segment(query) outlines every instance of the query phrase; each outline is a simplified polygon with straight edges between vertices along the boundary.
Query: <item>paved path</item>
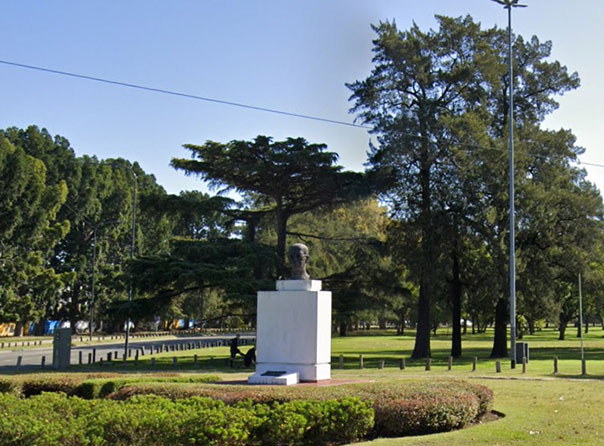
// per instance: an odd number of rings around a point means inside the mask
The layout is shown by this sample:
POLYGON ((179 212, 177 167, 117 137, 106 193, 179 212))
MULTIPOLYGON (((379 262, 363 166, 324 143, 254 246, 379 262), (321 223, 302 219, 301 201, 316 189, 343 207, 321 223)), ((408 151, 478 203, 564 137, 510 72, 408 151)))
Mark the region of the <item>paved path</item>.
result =
MULTIPOLYGON (((200 344, 205 347, 209 347, 221 345, 228 346, 230 341, 234 337, 233 333, 228 335, 206 336, 193 336, 174 339, 143 339, 129 342, 129 349, 135 354, 136 349, 144 349, 146 355, 151 354, 151 349, 156 353, 160 347, 162 351, 170 350, 193 343, 196 349, 200 344)), ((0 351, 0 372, 15 371, 20 356, 20 367, 28 369, 41 369, 42 357, 45 357, 46 368, 51 369, 53 349, 43 346, 39 348, 15 349, 8 351, 0 351)), ((101 358, 107 361, 107 356, 110 352, 114 360, 117 351, 118 359, 123 358, 124 348, 124 342, 117 343, 99 344, 87 346, 80 346, 72 347, 71 356, 71 365, 79 364, 80 351, 82 353, 82 360, 84 364, 88 363, 88 353, 92 354, 94 349, 97 363, 101 358)), ((252 345, 255 341, 255 334, 241 334, 241 345, 252 345)))

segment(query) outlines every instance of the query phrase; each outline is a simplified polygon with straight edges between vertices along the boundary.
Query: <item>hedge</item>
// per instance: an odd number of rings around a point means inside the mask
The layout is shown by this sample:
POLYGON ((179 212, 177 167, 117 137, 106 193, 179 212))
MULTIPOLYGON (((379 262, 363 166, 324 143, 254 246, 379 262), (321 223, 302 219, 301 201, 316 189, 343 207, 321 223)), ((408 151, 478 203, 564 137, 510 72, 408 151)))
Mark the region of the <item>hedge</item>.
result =
MULTIPOLYGON (((493 395, 489 388, 459 380, 402 380, 386 383, 374 383, 352 384, 328 387, 300 387, 242 386, 207 384, 208 381, 219 381, 218 377, 209 375, 182 376, 167 374, 163 376, 140 376, 125 378, 121 375, 92 375, 77 379, 70 376, 48 376, 37 379, 27 379, 17 382, 9 378, 0 380, 0 392, 17 393, 28 397, 45 391, 62 392, 88 399, 103 398, 120 401, 127 401, 142 395, 156 395, 175 401, 198 397, 209 398, 233 407, 251 402, 259 408, 262 403, 272 411, 272 419, 283 429, 290 430, 291 438, 297 438, 297 433, 308 419, 302 420, 297 412, 285 411, 284 404, 302 405, 320 402, 328 404, 330 400, 341 400, 355 396, 372 406, 375 421, 371 427, 371 435, 384 437, 413 435, 440 432, 461 428, 477 420, 491 410, 493 395)), ((305 433, 307 438, 321 431, 318 427, 305 433)), ((321 415, 314 414, 314 419, 328 419, 321 415)), ((268 439, 272 434, 268 431, 262 435, 268 439)), ((273 421, 266 421, 265 428, 273 421)), ((309 416, 315 412, 305 412, 309 416)))
POLYGON ((357 441, 365 436, 373 424, 373 410, 368 403, 356 398, 326 401, 296 401, 270 406, 249 401, 229 406, 221 401, 209 398, 195 397, 187 399, 172 400, 153 395, 138 396, 125 401, 116 401, 104 399, 86 400, 61 393, 44 393, 27 399, 11 394, 0 394, 0 446, 30 445, 35 446, 138 446, 256 445, 260 446, 289 445, 293 446, 339 444, 357 441))
POLYGON ((86 399, 101 398, 113 393, 128 385, 134 385, 144 383, 208 383, 217 382, 222 379, 215 375, 182 376, 175 374, 142 375, 127 377, 117 374, 67 375, 57 375, 49 374, 33 378, 0 378, 0 393, 18 393, 26 397, 38 395, 44 392, 62 392, 68 395, 79 396, 86 399))
POLYGON ((155 394, 175 400, 201 396, 223 401, 230 405, 249 400, 259 403, 272 405, 299 400, 315 400, 322 401, 355 396, 372 404, 375 411, 374 435, 387 437, 423 434, 441 432, 461 428, 477 420, 492 409, 493 392, 487 387, 458 380, 404 380, 399 382, 354 384, 320 388, 308 387, 288 388, 278 387, 212 385, 192 385, 143 383, 124 387, 116 393, 109 395, 111 399, 126 400, 137 395, 155 394))

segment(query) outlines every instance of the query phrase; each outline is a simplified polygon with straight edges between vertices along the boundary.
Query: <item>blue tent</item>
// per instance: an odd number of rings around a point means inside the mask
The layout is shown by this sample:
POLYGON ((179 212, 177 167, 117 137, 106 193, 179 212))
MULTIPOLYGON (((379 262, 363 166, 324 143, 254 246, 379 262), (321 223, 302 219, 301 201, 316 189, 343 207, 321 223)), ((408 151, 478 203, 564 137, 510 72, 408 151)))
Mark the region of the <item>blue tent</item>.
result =
POLYGON ((45 321, 44 330, 44 334, 48 335, 49 334, 53 334, 55 329, 55 328, 60 327, 60 321, 45 321))

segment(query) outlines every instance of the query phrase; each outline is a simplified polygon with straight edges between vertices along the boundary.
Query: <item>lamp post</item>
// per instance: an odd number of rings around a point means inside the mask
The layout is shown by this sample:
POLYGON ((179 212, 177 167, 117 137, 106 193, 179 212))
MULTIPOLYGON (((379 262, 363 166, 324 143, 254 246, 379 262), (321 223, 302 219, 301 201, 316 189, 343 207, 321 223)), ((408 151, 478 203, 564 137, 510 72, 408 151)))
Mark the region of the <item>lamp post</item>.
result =
MULTIPOLYGON (((93 223, 84 216, 84 220, 93 228, 93 243, 92 266, 91 295, 89 322, 89 336, 92 341, 92 329, 94 320, 95 294, 96 253, 97 246, 96 237, 96 231, 101 227, 97 224, 93 223)), ((133 198, 132 205, 132 229, 130 253, 130 260, 132 261, 134 256, 136 229, 136 205, 137 183, 137 174, 131 165, 112 162, 107 165, 116 168, 126 168, 131 172, 133 179, 133 189, 132 194, 133 198)), ((125 352, 124 358, 126 358, 129 342, 130 316, 129 314, 126 327, 125 352)), ((131 273, 128 295, 128 302, 132 301, 132 285, 133 279, 131 273)), ((79 214, 75 209, 66 203, 63 204, 76 215, 79 214)), ((101 225, 117 220, 107 220, 99 224, 101 225)))
POLYGON ((94 312, 95 302, 95 284, 96 262, 96 251, 97 247, 96 234, 97 227, 95 225, 93 228, 93 244, 92 267, 91 294, 90 314, 89 327, 89 340, 92 341, 93 335, 94 312))
POLYGON ((527 5, 518 4, 519 0, 491 0, 505 7, 508 11, 508 61, 509 83, 509 173, 509 253, 510 311, 510 332, 511 364, 511 368, 514 369, 516 365, 516 286, 515 259, 515 204, 514 200, 515 196, 514 185, 514 141, 513 137, 514 119, 513 101, 514 97, 513 68, 512 24, 512 8, 519 7, 526 7, 527 5))
MULTIPOLYGON (((109 219, 97 224, 93 223, 86 218, 84 219, 93 229, 93 239, 92 262, 91 289, 90 315, 89 318, 89 338, 92 342, 93 334, 94 319, 95 307, 95 295, 96 273, 97 240, 97 231, 108 224, 113 223, 120 222, 116 219, 109 219)), ((68 206, 68 208, 72 208, 68 206)))
MULTIPOLYGON (((133 176, 132 208, 132 231, 131 238, 130 259, 132 264, 134 256, 136 229, 136 205, 137 183, 137 175, 131 166, 130 170, 133 176)), ((126 331, 123 360, 126 360, 128 356, 129 343, 130 327, 131 322, 130 313, 130 308, 128 311, 128 316, 126 324, 126 331)), ((128 294, 128 302, 132 302, 133 286, 133 274, 131 270, 128 294)))

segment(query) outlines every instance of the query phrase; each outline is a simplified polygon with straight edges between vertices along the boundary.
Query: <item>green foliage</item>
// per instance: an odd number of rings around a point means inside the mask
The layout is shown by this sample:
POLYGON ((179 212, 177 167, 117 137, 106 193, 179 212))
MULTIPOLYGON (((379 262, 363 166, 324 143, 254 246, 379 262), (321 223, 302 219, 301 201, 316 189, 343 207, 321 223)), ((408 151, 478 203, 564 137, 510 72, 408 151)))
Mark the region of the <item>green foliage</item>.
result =
POLYGON ((18 383, 14 380, 12 379, 0 379, 0 393, 15 393, 15 394, 20 392, 20 387, 18 383))
POLYGON ((256 205, 245 219, 254 226, 257 220, 254 215, 262 217, 268 214, 274 215, 276 219, 277 245, 277 255, 283 261, 285 257, 286 231, 289 218, 293 215, 312 210, 324 205, 346 201, 363 192, 363 175, 351 172, 341 172, 342 167, 335 164, 339 155, 325 151, 326 146, 322 144, 310 144, 302 138, 289 138, 284 141, 275 141, 265 136, 259 136, 252 141, 235 140, 225 144, 208 141, 202 146, 190 144, 184 146, 192 152, 193 159, 173 159, 171 163, 173 167, 182 170, 188 175, 198 175, 216 189, 234 190, 242 194, 256 205))
POLYGON ((165 378, 153 376, 148 377, 143 376, 120 378, 99 378, 87 380, 79 384, 73 394, 86 399, 101 398, 105 398, 127 386, 137 385, 143 383, 207 383, 220 381, 220 377, 213 375, 203 375, 194 377, 167 377, 165 378))
MULTIPOLYGON (((133 189, 135 184, 139 198, 149 196, 160 197, 166 193, 155 181, 153 176, 145 174, 137 164, 120 159, 102 161, 86 156, 77 158, 67 139, 59 136, 52 137, 47 130, 31 126, 26 129, 9 128, 0 132, 0 173, 7 185, 0 193, 1 212, 0 225, 0 275, 3 285, 0 289, 0 320, 12 321, 41 320, 45 318, 68 319, 74 327, 78 320, 85 319, 89 312, 91 277, 95 270, 97 315, 102 315, 110 300, 125 298, 125 271, 129 259, 132 224, 133 189), (97 263, 92 266, 93 250, 97 263)), ((167 218, 153 213, 148 206, 137 205, 136 252, 150 255, 165 252, 171 227, 167 218)))
POLYGON ((47 169, 42 161, 26 153, 20 146, 14 146, 0 131, 0 177, 4 180, 0 195, 0 321, 16 321, 22 323, 32 318, 37 319, 44 315, 46 305, 56 300, 55 295, 63 283, 60 278, 47 264, 45 257, 68 231, 70 226, 68 221, 60 221, 56 214, 67 196, 67 186, 63 180, 47 181, 47 169))
MULTIPOLYGON (((188 240, 178 239, 173 241, 171 255, 149 258, 145 257, 138 260, 133 264, 135 283, 140 291, 151 294, 153 298, 135 300, 131 306, 131 311, 138 315, 153 315, 170 306, 179 295, 185 298, 192 295, 200 299, 208 299, 213 292, 229 301, 229 313, 235 309, 239 308, 249 312, 254 309, 256 292, 260 289, 268 289, 274 286, 273 280, 268 279, 274 271, 277 261, 272 248, 256 243, 251 243, 244 240, 220 238, 216 240, 188 240)), ((117 313, 123 311, 123 307, 117 306, 112 310, 117 313)))
POLYGON ((0 412, 6 415, 0 419, 0 446, 30 444, 38 446, 81 445, 141 446, 190 445, 305 445, 340 444, 345 441, 358 440, 367 433, 374 413, 365 403, 354 399, 326 403, 316 402, 301 402, 287 403, 271 408, 264 405, 245 404, 229 406, 220 401, 198 397, 174 401, 152 395, 135 397, 126 401, 96 400, 88 401, 58 393, 46 393, 24 400, 11 395, 0 394, 0 412), (344 425, 349 432, 340 431, 344 425))
POLYGON ((195 384, 216 382, 220 381, 220 377, 213 375, 205 375, 185 377, 177 376, 150 376, 144 375, 128 377, 115 376, 109 377, 91 377, 75 375, 56 375, 49 374, 36 377, 8 378, 0 380, 0 393, 17 393, 25 397, 29 397, 46 392, 60 392, 70 395, 74 395, 86 399, 103 398, 127 386, 138 385, 145 383, 184 383, 195 384))
MULTIPOLYGON (((340 330, 340 335, 345 335, 350 326, 367 314, 369 319, 376 318, 377 309, 381 309, 380 317, 386 309, 389 321, 399 321, 394 312, 409 304, 409 293, 404 282, 406 275, 405 268, 394 261, 386 244, 387 227, 390 222, 386 207, 380 205, 377 199, 375 197, 294 215, 289 221, 288 232, 291 243, 301 242, 307 245, 311 253, 311 260, 308 270, 311 277, 322 280, 324 288, 333 291, 333 320, 340 330)), ((262 227, 258 237, 264 244, 274 244, 276 236, 270 227, 262 227)))
MULTIPOLYGON (((478 419, 491 410, 493 398, 493 393, 486 387, 461 381, 448 380, 436 381, 431 382, 411 381, 392 383, 345 385, 328 388, 302 388, 290 389, 266 388, 253 389, 239 386, 195 386, 144 384, 128 386, 112 395, 112 398, 120 400, 131 398, 137 395, 155 394, 172 399, 185 399, 197 396, 207 397, 223 401, 228 404, 238 404, 248 401, 265 404, 278 409, 278 419, 291 419, 289 435, 295 438, 300 435, 298 428, 301 423, 298 415, 293 415, 289 409, 280 408, 287 403, 296 403, 307 409, 307 419, 329 419, 329 423, 358 425, 363 418, 362 413, 354 416, 347 412, 345 416, 350 417, 346 422, 339 418, 333 419, 328 405, 314 406, 311 401, 322 401, 326 403, 332 400, 341 400, 347 398, 359 398, 372 406, 375 411, 375 432, 380 436, 397 436, 412 435, 446 431, 462 427, 478 419)), ((304 438, 326 435, 315 429, 304 434, 304 438)))
MULTIPOLYGON (((461 355, 459 318, 464 299, 475 324, 495 320, 494 357, 506 356, 506 339, 508 272, 508 172, 507 148, 509 104, 506 34, 502 28, 484 29, 469 16, 456 18, 437 16, 438 28, 425 31, 414 25, 407 30, 399 30, 394 22, 382 22, 374 27, 374 68, 367 79, 351 83, 353 110, 361 122, 372 126, 378 142, 370 148, 369 161, 372 170, 389 170, 397 179, 381 197, 390 204, 393 217, 400 222, 391 246, 398 250, 413 280, 419 287, 416 318, 419 324, 413 358, 430 356, 430 329, 446 318, 442 311, 450 307, 454 333, 453 355, 461 355)), ((530 322, 542 316, 553 317, 571 281, 560 268, 571 266, 573 277, 600 257, 582 243, 600 246, 602 204, 598 193, 570 163, 582 152, 569 130, 547 131, 539 128, 545 116, 557 108, 556 96, 580 86, 578 75, 550 58, 552 43, 514 36, 516 171, 518 286, 519 310, 530 322), (585 229, 585 239, 576 238, 585 229)))
POLYGON ((82 381, 78 378, 69 378, 62 377, 58 378, 54 378, 28 379, 23 381, 21 385, 20 391, 23 396, 29 397, 46 392, 61 392, 70 395, 75 395, 79 386, 82 381))

